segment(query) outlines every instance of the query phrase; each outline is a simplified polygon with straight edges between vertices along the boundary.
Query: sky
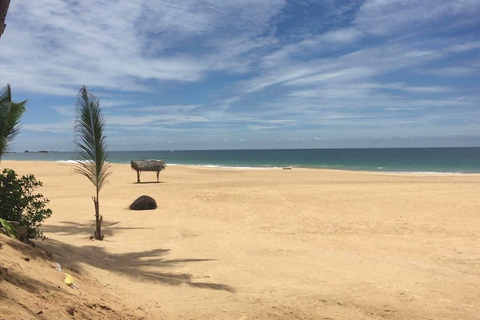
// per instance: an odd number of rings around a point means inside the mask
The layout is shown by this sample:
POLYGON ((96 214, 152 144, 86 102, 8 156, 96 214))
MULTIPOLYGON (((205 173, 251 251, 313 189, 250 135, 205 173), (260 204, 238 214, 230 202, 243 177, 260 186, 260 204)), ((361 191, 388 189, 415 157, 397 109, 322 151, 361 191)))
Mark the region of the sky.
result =
POLYGON ((37 150, 73 151, 74 127, 77 94, 82 86, 99 99, 106 122, 106 139, 110 150, 156 150, 387 147, 480 146, 480 0, 402 0, 337 1, 333 0, 135 0, 46 0, 38 1, 12 0, 6 19, 7 28, 0 40, 0 88, 10 83, 14 102, 28 99, 27 110, 21 121, 21 129, 12 146, 12 151, 37 150))

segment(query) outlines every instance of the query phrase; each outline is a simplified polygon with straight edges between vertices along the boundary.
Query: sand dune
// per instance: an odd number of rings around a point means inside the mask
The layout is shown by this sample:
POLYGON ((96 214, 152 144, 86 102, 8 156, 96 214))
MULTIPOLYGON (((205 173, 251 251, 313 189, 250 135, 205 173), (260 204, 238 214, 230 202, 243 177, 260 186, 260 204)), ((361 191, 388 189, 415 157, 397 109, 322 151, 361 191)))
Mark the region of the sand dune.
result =
POLYGON ((117 320, 124 319, 139 320, 144 318, 142 312, 135 310, 129 310, 120 300, 109 293, 96 279, 80 274, 74 270, 65 268, 54 261, 55 255, 42 249, 30 246, 0 234, 0 319, 46 319, 50 320, 75 319, 96 319, 117 320), (68 287, 64 282, 67 274, 73 277, 75 287, 68 287))
MULTIPOLYGON (((82 277, 94 277, 105 292, 112 297, 109 308, 149 319, 473 319, 478 319, 480 292, 480 214, 480 177, 476 175, 427 175, 383 174, 306 169, 280 170, 234 170, 170 166, 160 176, 161 183, 136 183, 136 174, 126 165, 113 164, 113 174, 101 194, 100 202, 104 223, 105 241, 88 240, 94 229, 93 188, 85 178, 72 173, 71 165, 62 163, 3 161, 1 167, 10 167, 21 173, 33 173, 45 184, 41 191, 50 201, 53 217, 44 224, 47 240, 36 245, 53 253, 56 260, 82 277), (128 211, 129 203, 144 194, 155 198, 159 207, 155 211, 128 211)), ((144 173, 141 181, 155 182, 155 173, 144 173)))

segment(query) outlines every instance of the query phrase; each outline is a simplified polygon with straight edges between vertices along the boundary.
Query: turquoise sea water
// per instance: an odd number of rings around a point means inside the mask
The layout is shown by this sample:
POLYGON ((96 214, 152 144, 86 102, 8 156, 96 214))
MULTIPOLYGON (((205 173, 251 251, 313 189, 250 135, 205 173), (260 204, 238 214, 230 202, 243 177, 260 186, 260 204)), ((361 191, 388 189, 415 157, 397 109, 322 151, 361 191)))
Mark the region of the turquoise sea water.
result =
MULTIPOLYGON (((466 173, 480 173, 480 148, 386 148, 382 149, 296 149, 274 150, 209 150, 187 151, 110 151, 109 161, 113 163, 128 163, 132 160, 149 159, 165 159, 168 165, 178 164, 185 165, 231 167, 300 167, 386 172, 413 172, 466 173)), ((73 153, 11 153, 4 156, 4 160, 68 161, 73 159, 73 153)))

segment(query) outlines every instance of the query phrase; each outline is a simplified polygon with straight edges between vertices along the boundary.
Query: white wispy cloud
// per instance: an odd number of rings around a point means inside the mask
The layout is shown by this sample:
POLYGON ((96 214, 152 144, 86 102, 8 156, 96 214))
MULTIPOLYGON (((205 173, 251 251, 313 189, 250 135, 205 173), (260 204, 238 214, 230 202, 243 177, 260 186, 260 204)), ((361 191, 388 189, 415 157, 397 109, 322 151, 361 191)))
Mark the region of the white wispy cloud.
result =
POLYGON ((398 34, 407 30, 412 30, 417 33, 418 30, 429 31, 424 29, 429 27, 440 28, 448 28, 452 26, 456 20, 449 21, 448 18, 457 15, 462 15, 463 20, 471 19, 478 21, 480 10, 480 2, 477 0, 453 1, 446 1, 426 0, 422 1, 410 0, 394 0, 390 1, 380 0, 367 0, 360 8, 355 19, 355 23, 360 30, 377 35, 388 35, 393 33, 398 34))
POLYGON ((69 106, 58 106, 52 107, 50 108, 56 111, 59 115, 68 117, 73 118, 75 115, 75 108, 71 107, 73 106, 67 105, 69 106))
POLYGON ((20 126, 22 130, 38 132, 57 133, 63 134, 65 133, 69 133, 69 134, 73 132, 74 121, 73 120, 71 121, 66 121, 51 123, 46 123, 24 124, 20 126))
POLYGON ((81 84, 112 90, 148 90, 147 81, 157 81, 198 82, 211 70, 230 70, 238 65, 235 59, 245 53, 276 40, 262 37, 271 17, 277 14, 283 5, 283 1, 237 1, 233 3, 219 3, 215 1, 135 1, 118 1, 113 6, 111 2, 87 0, 71 3, 59 0, 48 0, 41 3, 12 2, 9 12, 9 29, 2 39, 6 45, 0 46, 0 68, 2 72, 0 79, 4 79, 26 92, 60 95, 72 95, 81 84), (185 46, 187 51, 189 43, 194 46, 198 43, 206 50, 205 54, 189 52, 181 53, 176 46, 185 46), (177 49, 175 53, 169 52, 173 48, 177 49))
POLYGON ((274 85, 287 85, 299 86, 327 84, 332 82, 345 83, 357 80, 363 80, 432 62, 446 57, 450 54, 454 54, 460 50, 465 51, 476 49, 476 43, 465 43, 452 45, 441 42, 426 44, 426 48, 422 48, 418 44, 401 41, 359 50, 332 58, 314 59, 306 62, 287 60, 282 61, 282 63, 267 69, 263 75, 245 82, 244 87, 247 92, 253 92, 267 88, 274 85))
POLYGON ((367 0, 362 2, 315 1, 255 0, 222 1, 212 0, 148 0, 128 1, 86 0, 80 1, 47 0, 43 1, 12 1, 7 19, 8 27, 0 42, 0 83, 9 83, 23 96, 41 97, 37 101, 30 99, 29 112, 49 113, 52 118, 27 116, 23 130, 28 134, 64 134, 72 131, 76 94, 83 83, 101 100, 110 135, 115 143, 135 141, 135 137, 155 140, 155 135, 170 136, 175 141, 208 140, 209 135, 220 141, 291 139, 293 135, 303 142, 326 134, 341 139, 350 134, 366 137, 389 135, 405 136, 407 132, 433 137, 447 128, 456 134, 471 134, 480 124, 475 120, 480 114, 476 109, 480 98, 474 87, 478 84, 480 40, 477 30, 480 25, 480 0, 444 1, 367 0), (132 138, 118 138, 128 133, 132 138))

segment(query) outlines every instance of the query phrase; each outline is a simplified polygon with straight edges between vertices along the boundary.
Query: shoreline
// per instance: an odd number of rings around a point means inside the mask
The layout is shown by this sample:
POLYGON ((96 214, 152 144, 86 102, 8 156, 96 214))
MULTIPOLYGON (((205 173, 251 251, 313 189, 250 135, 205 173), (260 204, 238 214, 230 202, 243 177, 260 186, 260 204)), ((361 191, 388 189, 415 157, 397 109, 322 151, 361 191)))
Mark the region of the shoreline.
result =
MULTIPOLYGON (((380 171, 356 169, 320 167, 303 167, 297 166, 281 167, 273 166, 269 167, 259 166, 225 166, 219 165, 183 164, 167 163, 167 167, 203 168, 206 169, 231 170, 250 170, 254 171, 269 170, 277 170, 281 171, 296 170, 322 170, 327 171, 350 172, 392 175, 426 175, 439 176, 460 175, 458 176, 467 175, 480 175, 480 172, 452 172, 430 171, 380 171)), ((36 163, 34 162, 43 163, 55 163, 69 165, 67 164, 73 165, 77 162, 73 160, 57 160, 53 161, 45 160, 3 160, 0 164, 4 162, 23 162, 30 163, 28 162, 36 163)), ((110 164, 130 166, 130 163, 109 162, 110 164)))
MULTIPOLYGON (((480 148, 399 148, 347 149, 332 149, 240 150, 152 151, 131 151, 120 152, 110 151, 108 160, 112 163, 120 163, 129 164, 131 160, 146 159, 164 159, 167 165, 182 165, 203 167, 244 169, 283 168, 287 167, 313 169, 321 169, 376 172, 427 174, 431 173, 464 174, 480 174, 480 148)), ((63 153, 35 154, 31 153, 7 155, 2 159, 16 161, 73 161, 75 153, 65 152, 63 153)))

